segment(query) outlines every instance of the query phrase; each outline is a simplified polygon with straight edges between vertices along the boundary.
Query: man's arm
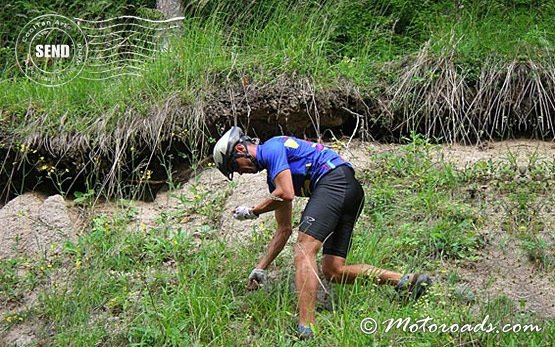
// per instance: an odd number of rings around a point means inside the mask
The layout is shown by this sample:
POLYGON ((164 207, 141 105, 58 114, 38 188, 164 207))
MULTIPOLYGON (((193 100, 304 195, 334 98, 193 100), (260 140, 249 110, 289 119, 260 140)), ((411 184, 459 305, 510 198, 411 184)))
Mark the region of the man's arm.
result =
POLYGON ((266 253, 260 260, 256 267, 260 269, 266 269, 283 249, 292 232, 292 203, 288 202, 275 210, 275 216, 278 226, 273 238, 269 244, 266 253))
POLYGON ((274 182, 276 188, 271 194, 272 198, 265 199, 262 203, 254 207, 253 212, 257 215, 274 210, 276 210, 291 203, 294 198, 294 190, 292 180, 291 171, 288 169, 282 171, 275 177, 274 182))
POLYGON ((257 289, 264 280, 265 276, 264 270, 271 264, 284 247, 292 232, 292 201, 294 197, 294 190, 292 182, 291 171, 288 169, 279 173, 276 177, 274 181, 276 188, 272 193, 272 198, 267 199, 253 209, 254 214, 259 214, 270 211, 275 210, 275 215, 278 226, 276 231, 272 239, 268 245, 266 252, 259 262, 249 277, 249 282, 247 286, 248 291, 257 289), (257 274, 257 269, 261 269, 263 273, 257 274))

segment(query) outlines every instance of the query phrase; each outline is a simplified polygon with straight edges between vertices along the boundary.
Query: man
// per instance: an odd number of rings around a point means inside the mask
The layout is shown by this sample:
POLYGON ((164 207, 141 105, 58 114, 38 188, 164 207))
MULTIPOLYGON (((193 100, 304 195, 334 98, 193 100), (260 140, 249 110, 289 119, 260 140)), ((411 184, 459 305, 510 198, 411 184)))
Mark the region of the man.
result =
POLYGON ((408 292, 410 297, 416 299, 422 295, 431 281, 427 275, 413 274, 404 275, 365 264, 346 265, 345 260, 350 247, 352 230, 364 205, 364 191, 354 176, 354 169, 336 153, 320 144, 285 136, 274 137, 263 144, 257 144, 237 127, 232 127, 216 143, 213 153, 214 160, 219 170, 229 179, 233 179, 233 172, 244 173, 255 173, 267 169, 267 182, 270 192, 269 197, 253 207, 239 206, 234 211, 234 217, 239 220, 254 219, 263 213, 274 211, 278 228, 265 253, 249 276, 248 289, 255 289, 266 281, 266 269, 281 251, 292 233, 292 202, 295 196, 305 196, 310 198, 303 212, 294 253, 295 279, 299 303, 299 318, 298 333, 301 338, 313 337, 311 326, 315 323, 316 294, 319 281, 317 276, 316 257, 319 249, 323 247, 322 272, 327 279, 336 283, 353 283, 358 276, 374 278, 379 283, 394 285, 398 291, 408 292))

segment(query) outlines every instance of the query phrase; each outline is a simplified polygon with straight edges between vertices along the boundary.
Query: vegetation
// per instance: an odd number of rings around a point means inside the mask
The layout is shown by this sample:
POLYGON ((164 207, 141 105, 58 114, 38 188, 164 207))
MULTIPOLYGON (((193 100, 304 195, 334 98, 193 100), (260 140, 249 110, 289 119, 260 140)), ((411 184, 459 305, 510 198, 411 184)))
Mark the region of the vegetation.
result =
MULTIPOLYGON (((181 34, 172 45, 172 49, 146 65, 145 79, 130 78, 95 82, 77 81, 58 88, 48 89, 21 78, 3 80, 2 111, 5 116, 12 116, 10 133, 25 135, 29 122, 39 122, 43 135, 53 135, 59 131, 87 133, 96 130, 88 125, 100 116, 110 124, 106 130, 114 130, 115 122, 129 107, 134 117, 150 115, 152 105, 163 103, 170 94, 178 93, 186 104, 224 84, 236 81, 245 75, 257 83, 269 81, 282 74, 312 77, 317 88, 340 87, 345 77, 362 90, 363 95, 376 96, 399 77, 404 70, 398 63, 406 62, 412 55, 430 45, 430 66, 423 67, 422 75, 412 76, 413 82, 431 83, 439 77, 437 70, 442 56, 449 55, 455 72, 467 83, 478 83, 480 74, 514 61, 536 65, 541 73, 551 64, 552 48, 551 41, 555 31, 555 7, 548 1, 531 2, 427 1, 416 3, 408 1, 304 2, 245 2, 242 7, 231 1, 199 1, 188 4, 181 34), (30 110, 34 110, 32 119, 23 118, 30 110), (62 126, 59 118, 64 115, 66 119, 62 126), (27 120, 20 129, 21 119, 27 120)), ((26 11, 22 1, 8 6, 3 14, 9 18, 23 12, 30 18, 49 9, 65 15, 77 15, 92 18, 107 17, 126 12, 130 5, 115 2, 103 2, 92 5, 62 6, 63 1, 49 2, 48 6, 38 4, 26 11)), ((5 42, 13 45, 13 35, 23 22, 19 19, 3 21, 10 36, 5 42)), ((131 7, 150 6, 149 2, 138 2, 131 7)), ((13 71, 15 61, 9 60, 6 67, 13 71)))
MULTIPOLYGON (((115 214, 95 214, 88 229, 75 243, 66 243, 63 254, 49 259, 13 259, 0 263, 0 296, 3 302, 16 303, 32 290, 39 294, 36 306, 2 317, 1 331, 20 324, 46 322, 39 337, 42 344, 60 346, 131 345, 135 346, 232 345, 281 346, 297 342, 294 332, 297 311, 295 294, 290 287, 293 276, 291 249, 289 245, 273 266, 275 270, 267 289, 248 293, 245 288, 246 278, 274 231, 275 224, 260 224, 244 243, 225 243, 221 236, 218 218, 214 218, 223 208, 226 196, 233 187, 232 182, 225 190, 214 191, 193 183, 188 190, 175 190, 176 197, 183 205, 174 212, 162 213, 154 226, 139 224, 136 219, 137 211, 132 202, 122 200, 115 214), (203 223, 195 225, 185 221, 203 216, 203 223)), ((517 304, 503 296, 495 298, 480 297, 469 291, 461 291, 456 264, 481 261, 476 249, 483 247, 480 234, 483 228, 495 228, 489 219, 490 207, 483 205, 488 200, 474 191, 475 184, 492 186, 491 199, 507 201, 502 228, 516 227, 506 231, 524 238, 551 227, 531 221, 529 230, 519 230, 519 194, 535 195, 537 199, 528 199, 526 215, 533 216, 538 207, 532 203, 546 197, 553 184, 553 163, 551 159, 534 157, 526 166, 536 179, 530 189, 515 190, 521 178, 517 164, 510 156, 504 160, 481 162, 463 170, 433 158, 434 146, 417 136, 399 150, 369 156, 375 168, 360 174, 366 193, 366 205, 355 230, 353 247, 348 262, 362 261, 403 272, 416 271, 433 272, 437 283, 431 292, 418 303, 398 304, 390 287, 379 287, 370 282, 358 281, 352 286, 334 286, 333 311, 320 311, 317 316, 317 339, 298 345, 444 345, 449 346, 472 345, 488 346, 507 345, 545 346, 555 331, 554 322, 534 315, 521 313, 517 304), (410 317, 414 321, 429 316, 438 324, 479 324, 487 315, 491 324, 536 324, 543 329, 539 332, 500 333, 433 333, 420 331, 413 333, 399 328, 386 332, 381 327, 375 335, 364 335, 360 330, 361 319, 371 317, 380 322, 390 319, 410 317)), ((552 248, 541 250, 546 257, 554 257, 552 248)), ((294 208, 296 220, 301 212, 294 208)), ((547 274, 545 266, 537 270, 547 274)), ((89 204, 83 197, 79 203, 89 204)))

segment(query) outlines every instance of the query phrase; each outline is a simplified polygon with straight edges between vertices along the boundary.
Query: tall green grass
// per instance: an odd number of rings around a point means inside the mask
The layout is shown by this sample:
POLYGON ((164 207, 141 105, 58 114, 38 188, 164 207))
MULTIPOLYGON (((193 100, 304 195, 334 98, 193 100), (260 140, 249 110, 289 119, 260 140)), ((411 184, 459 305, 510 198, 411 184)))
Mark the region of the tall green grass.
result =
POLYGON ((177 94, 185 104, 190 104, 219 87, 237 82, 244 76, 262 84, 282 74, 313 77, 319 88, 340 87, 342 78, 348 78, 364 92, 371 92, 395 79, 399 71, 391 63, 403 60, 430 39, 435 50, 440 52, 457 42, 457 60, 470 69, 479 72, 483 59, 495 55, 507 60, 517 57, 535 59, 548 58, 555 29, 554 10, 548 1, 513 5, 505 1, 487 2, 461 2, 461 8, 456 8, 452 1, 414 3, 399 0, 373 2, 367 1, 341 2, 275 1, 269 3, 245 2, 239 5, 235 2, 198 1, 189 3, 186 8, 186 19, 178 36, 170 45, 170 51, 162 53, 144 65, 144 78, 126 77, 103 81, 86 81, 77 79, 59 88, 46 88, 20 77, 0 81, 0 109, 12 119, 9 125, 10 133, 24 136, 32 131, 27 124, 41 124, 41 133, 54 134, 58 131, 87 133, 90 124, 99 118, 105 119, 111 129, 125 110, 132 110, 133 117, 148 117, 152 105, 162 104, 169 95, 177 94))

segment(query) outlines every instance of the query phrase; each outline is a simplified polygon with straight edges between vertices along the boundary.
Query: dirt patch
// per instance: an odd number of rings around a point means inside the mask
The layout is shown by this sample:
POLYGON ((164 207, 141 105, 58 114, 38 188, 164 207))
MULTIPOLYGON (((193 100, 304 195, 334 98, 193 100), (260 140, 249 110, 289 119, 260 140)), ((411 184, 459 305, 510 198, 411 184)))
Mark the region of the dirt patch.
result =
MULTIPOLYGON (((480 161, 505 161, 516 160, 518 164, 527 165, 529 160, 533 158, 547 160, 551 159, 555 157, 555 143, 549 142, 530 140, 509 140, 500 142, 485 142, 476 146, 468 146, 456 144, 452 145, 443 145, 433 144, 430 153, 434 162, 446 162, 451 163, 458 169, 462 170, 470 167, 480 161)), ((394 152, 403 147, 399 144, 386 144, 374 142, 363 142, 358 139, 354 139, 351 141, 346 140, 342 142, 331 143, 330 147, 339 152, 344 158, 352 163, 356 168, 365 169, 372 169, 372 164, 370 156, 379 153, 394 152)))
POLYGON ((270 195, 266 182, 266 172, 261 172, 256 174, 236 175, 235 179, 237 186, 227 200, 225 204, 220 218, 221 234, 226 241, 245 243, 249 242, 252 235, 262 228, 265 224, 272 223, 274 219, 273 213, 268 213, 261 215, 258 219, 241 221, 234 219, 232 215, 233 210, 238 206, 247 206, 252 207, 254 206, 270 195))
POLYGON ((208 191, 217 193, 223 191, 227 187, 228 182, 222 174, 216 169, 206 169, 193 176, 188 182, 184 184, 178 189, 171 191, 164 191, 159 193, 153 202, 135 201, 134 205, 138 210, 138 214, 135 221, 139 224, 144 224, 148 226, 154 226, 163 213, 168 214, 175 213, 188 207, 189 202, 194 203, 193 201, 207 197, 208 191))
MULTIPOLYGON (((460 275, 463 285, 469 287, 476 293, 482 302, 486 302, 491 298, 503 295, 513 300, 522 312, 531 312, 543 317, 555 318, 555 285, 550 280, 555 274, 546 272, 540 269, 531 262, 523 249, 520 240, 502 230, 482 230, 481 233, 486 243, 485 247, 477 253, 482 259, 472 262, 468 262, 454 270, 460 275)), ((492 223, 496 218, 504 218, 498 214, 492 214, 492 223)))
MULTIPOLYGON (((522 312, 530 312, 542 317, 555 318, 555 285, 551 279, 555 277, 555 273, 542 270, 530 260, 520 239, 501 229, 500 222, 506 218, 502 200, 485 185, 483 195, 486 200, 487 212, 486 227, 479 232, 486 245, 477 253, 481 260, 470 262, 466 262, 459 266, 450 266, 460 277, 462 288, 469 288, 480 297, 477 304, 483 303, 498 296, 503 295, 513 300, 522 312)), ((488 161, 512 163, 523 169, 524 177, 530 179, 527 172, 528 167, 533 159, 552 160, 555 156, 555 143, 524 140, 512 140, 510 141, 484 143, 480 146, 442 145, 433 146, 431 152, 433 160, 438 163, 447 162, 451 163, 459 170, 467 169, 480 161, 488 161)), ((371 154, 399 151, 400 145, 393 144, 362 144, 355 139, 347 148, 337 148, 344 158, 352 162, 357 169, 372 169, 371 154)), ((540 217, 546 227, 538 233, 551 248, 555 247, 553 228, 555 224, 555 216, 551 207, 547 206, 540 209, 540 217)))
MULTIPOLYGON (((34 193, 28 193, 13 199, 0 210, 0 260, 18 257, 24 257, 33 260, 46 259, 61 252, 63 243, 68 240, 75 241, 84 223, 77 208, 66 202, 62 196, 58 195, 47 197, 34 193)), ((43 288, 39 285, 15 301, 2 302, 0 306, 0 318, 4 322, 10 320, 13 325, 6 331, 0 334, 0 345, 30 346, 36 343, 37 334, 45 324, 38 319, 34 319, 19 321, 20 317, 24 317, 36 304, 40 293, 43 288)), ((25 277, 27 270, 20 268, 17 274, 19 278, 25 277)))
POLYGON ((37 346, 37 332, 44 327, 44 322, 34 319, 29 321, 25 321, 19 324, 16 324, 3 334, 0 335, 0 346, 18 346, 16 347, 37 346))
POLYGON ((535 156, 546 159, 553 158, 555 154, 555 143, 530 140, 509 140, 500 142, 486 142, 478 146, 448 145, 437 147, 437 151, 434 151, 435 157, 439 160, 444 160, 454 164, 457 168, 462 169, 467 168, 479 161, 518 160, 518 164, 524 165, 528 164, 528 160, 535 156))
MULTIPOLYGON (((158 226, 165 220, 170 219, 172 224, 177 224, 184 227, 187 230, 191 230, 195 227, 206 223, 211 224, 215 224, 208 216, 197 213, 199 208, 209 203, 218 196, 222 195, 221 199, 226 199, 226 192, 229 188, 229 182, 217 169, 211 168, 200 170, 191 176, 190 180, 183 184, 179 188, 167 191, 167 189, 158 192, 154 200, 149 202, 137 200, 130 202, 129 207, 136 209, 136 215, 127 230, 136 231, 143 231, 149 228, 158 226)), ((119 211, 117 202, 109 201, 100 201, 95 203, 92 209, 95 214, 100 214, 113 215, 119 211)), ((216 215, 221 211, 215 211, 216 215)))
MULTIPOLYGON (((503 227, 503 222, 509 218, 518 219, 517 202, 512 201, 506 196, 486 185, 483 192, 477 193, 484 199, 485 213, 485 227, 478 232, 486 244, 478 253, 481 260, 465 263, 453 270, 460 275, 463 285, 479 295, 480 301, 485 302, 502 295, 514 301, 519 311, 537 314, 541 317, 555 318, 555 272, 542 267, 527 251, 522 235, 518 235, 519 231, 507 231, 507 226, 503 227)), ((525 184, 534 179, 529 172, 535 160, 550 161, 555 157, 555 144, 537 141, 504 141, 506 142, 488 144, 484 148, 453 146, 442 148, 438 153, 438 157, 454 163, 457 168, 464 169, 480 161, 499 161, 516 165, 515 175, 512 179, 525 184)), ((525 219, 515 221, 526 235, 537 237, 545 244, 545 251, 548 257, 555 256, 552 252, 555 246, 553 231, 555 216, 552 211, 553 196, 540 196, 537 201, 528 201, 520 207, 531 209, 525 219), (534 219, 538 220, 543 227, 539 230, 534 219)), ((518 194, 517 190, 510 193, 518 194)))

